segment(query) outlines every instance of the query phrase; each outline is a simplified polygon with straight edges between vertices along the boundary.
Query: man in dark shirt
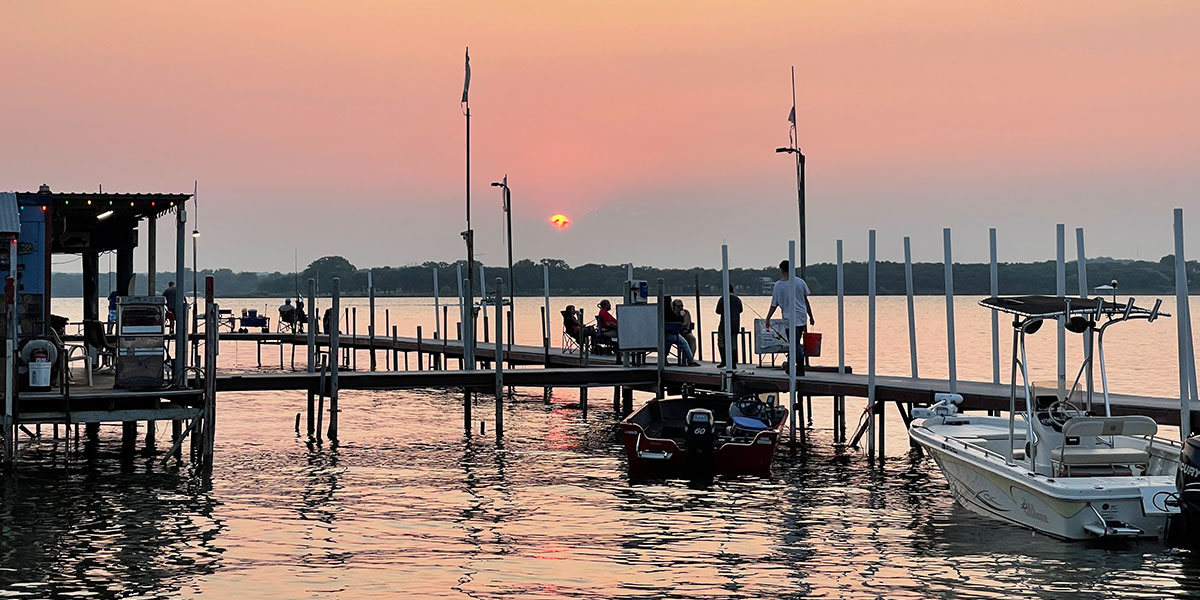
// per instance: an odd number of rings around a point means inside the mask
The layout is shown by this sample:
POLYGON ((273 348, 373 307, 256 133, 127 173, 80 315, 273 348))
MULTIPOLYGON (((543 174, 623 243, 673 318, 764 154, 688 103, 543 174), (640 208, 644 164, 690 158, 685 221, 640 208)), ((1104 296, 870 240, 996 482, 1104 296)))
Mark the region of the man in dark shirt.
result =
MULTIPOLYGON (((733 293, 732 283, 729 287, 730 309, 730 330, 733 337, 731 341, 732 353, 730 368, 736 368, 738 360, 738 353, 737 336, 740 329, 740 315, 743 310, 742 300, 733 293)), ((717 300, 716 312, 721 318, 717 328, 718 346, 721 358, 718 368, 723 368, 726 364, 725 325, 724 298, 723 296, 717 300)))
POLYGON ((172 332, 174 331, 176 305, 178 294, 178 290, 175 285, 175 281, 170 281, 167 288, 162 293, 166 301, 166 314, 169 327, 172 332))

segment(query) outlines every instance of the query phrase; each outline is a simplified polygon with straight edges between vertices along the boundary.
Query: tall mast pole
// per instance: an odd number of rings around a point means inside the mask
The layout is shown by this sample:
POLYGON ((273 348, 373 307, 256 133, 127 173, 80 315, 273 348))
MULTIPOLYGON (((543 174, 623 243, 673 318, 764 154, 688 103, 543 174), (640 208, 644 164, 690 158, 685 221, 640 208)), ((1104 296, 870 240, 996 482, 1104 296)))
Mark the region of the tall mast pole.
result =
MULTIPOLYGON (((474 334, 473 330, 474 320, 473 294, 474 284, 473 232, 471 224, 470 150, 470 129, 469 90, 470 77, 469 50, 468 46, 465 56, 465 76, 462 100, 466 123, 466 218, 467 230, 462 234, 465 240, 467 252, 467 270, 468 288, 465 295, 466 305, 464 329, 464 343, 474 348, 474 334)), ((466 353, 468 358, 473 358, 473 352, 466 353)), ((474 370, 473 361, 469 368, 474 370)))
MULTIPOLYGON (((805 204, 805 158, 800 148, 797 123, 799 117, 793 113, 793 120, 791 125, 793 133, 793 145, 796 162, 797 180, 800 245, 800 279, 806 279, 806 227, 805 204)), ((796 106, 795 77, 794 66, 791 67, 791 74, 793 105, 793 112, 796 106)))

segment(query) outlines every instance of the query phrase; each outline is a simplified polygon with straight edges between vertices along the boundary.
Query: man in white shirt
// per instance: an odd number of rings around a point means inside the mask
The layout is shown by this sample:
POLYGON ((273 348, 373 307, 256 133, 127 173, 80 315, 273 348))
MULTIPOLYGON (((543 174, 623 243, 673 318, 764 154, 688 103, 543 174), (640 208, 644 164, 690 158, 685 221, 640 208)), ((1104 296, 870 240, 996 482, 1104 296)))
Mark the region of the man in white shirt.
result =
MULTIPOLYGON (((798 277, 792 277, 789 261, 785 260, 780 263, 781 279, 774 284, 771 305, 766 317, 768 329, 770 325, 770 320, 777 308, 781 309, 782 316, 786 321, 791 319, 793 305, 795 311, 796 319, 792 333, 796 341, 798 354, 802 349, 802 340, 808 324, 815 325, 815 320, 809 298, 810 290, 805 281, 798 277)), ((802 374, 804 362, 798 361, 797 372, 802 374)))

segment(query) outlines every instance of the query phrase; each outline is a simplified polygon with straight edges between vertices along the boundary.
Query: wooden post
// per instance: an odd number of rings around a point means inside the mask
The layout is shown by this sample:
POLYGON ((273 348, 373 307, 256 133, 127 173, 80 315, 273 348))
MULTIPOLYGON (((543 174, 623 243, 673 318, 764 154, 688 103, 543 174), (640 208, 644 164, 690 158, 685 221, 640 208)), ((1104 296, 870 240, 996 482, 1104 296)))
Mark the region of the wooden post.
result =
MULTIPOLYGON (((394 370, 399 371, 399 355, 398 332, 398 326, 391 326, 392 344, 392 364, 394 370)), ((407 366, 406 364, 405 370, 407 370, 407 366)))
POLYGON ((423 345, 423 333, 422 326, 418 324, 416 334, 416 351, 419 371, 424 370, 424 360, 422 347, 423 345))
POLYGON ((504 312, 502 298, 502 290, 503 282, 502 278, 495 278, 496 296, 495 355, 495 434, 498 441, 503 437, 503 363, 501 357, 503 350, 503 318, 504 312))
MULTIPOLYGON (((384 339, 386 339, 387 335, 391 328, 390 323, 390 309, 385 309, 385 326, 383 332, 384 339)), ((391 360, 391 352, 385 351, 385 370, 389 371, 393 370, 393 364, 391 360)))
POLYGON ((437 363, 436 368, 449 370, 448 363, 448 345, 447 338, 449 337, 448 332, 448 307, 442 306, 442 323, 441 330, 442 352, 437 357, 437 363))
MULTIPOLYGON (((338 438, 338 378, 339 370, 337 360, 331 360, 330 385, 329 395, 330 401, 330 408, 329 427, 327 436, 331 441, 336 442, 338 438)), ((340 278, 334 277, 332 283, 332 309, 330 340, 330 352, 335 357, 340 347, 340 324, 338 320, 338 316, 340 301, 340 278)))
POLYGON ((357 307, 351 307, 351 318, 349 332, 351 342, 346 349, 349 354, 349 364, 351 370, 357 370, 357 330, 356 317, 357 307))

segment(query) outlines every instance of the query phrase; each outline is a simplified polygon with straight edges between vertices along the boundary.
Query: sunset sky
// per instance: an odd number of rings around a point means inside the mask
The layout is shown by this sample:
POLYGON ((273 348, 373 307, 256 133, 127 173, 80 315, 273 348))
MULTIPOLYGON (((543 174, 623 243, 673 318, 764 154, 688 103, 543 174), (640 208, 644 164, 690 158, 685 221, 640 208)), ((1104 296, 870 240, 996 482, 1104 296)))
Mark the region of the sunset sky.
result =
POLYGON ((487 184, 507 174, 512 185, 516 258, 680 266, 719 266, 722 239, 736 266, 764 266, 782 259, 797 227, 794 163, 773 150, 788 143, 789 67, 795 65, 799 137, 808 159, 809 262, 833 260, 836 239, 844 238, 848 259, 866 258, 867 229, 878 229, 881 258, 900 259, 902 235, 911 235, 917 260, 941 260, 941 227, 953 227, 956 260, 987 260, 987 227, 999 228, 1001 260, 1045 260, 1054 256, 1054 223, 1085 227, 1089 254, 1154 259, 1171 252, 1171 207, 1188 211, 1190 258, 1200 257, 1200 2, 977 3, 973 2, 566 2, 51 2, 40 0, 0 4, 5 30, 0 37, 0 190, 92 191, 189 192, 199 179, 200 266, 290 271, 296 251, 302 265, 325 254, 342 254, 360 267, 454 260, 464 256, 464 121, 461 106, 464 46, 471 50, 472 194, 479 253, 488 265, 504 262, 500 192, 487 184), (558 212, 572 220, 561 232, 547 221, 558 212))

